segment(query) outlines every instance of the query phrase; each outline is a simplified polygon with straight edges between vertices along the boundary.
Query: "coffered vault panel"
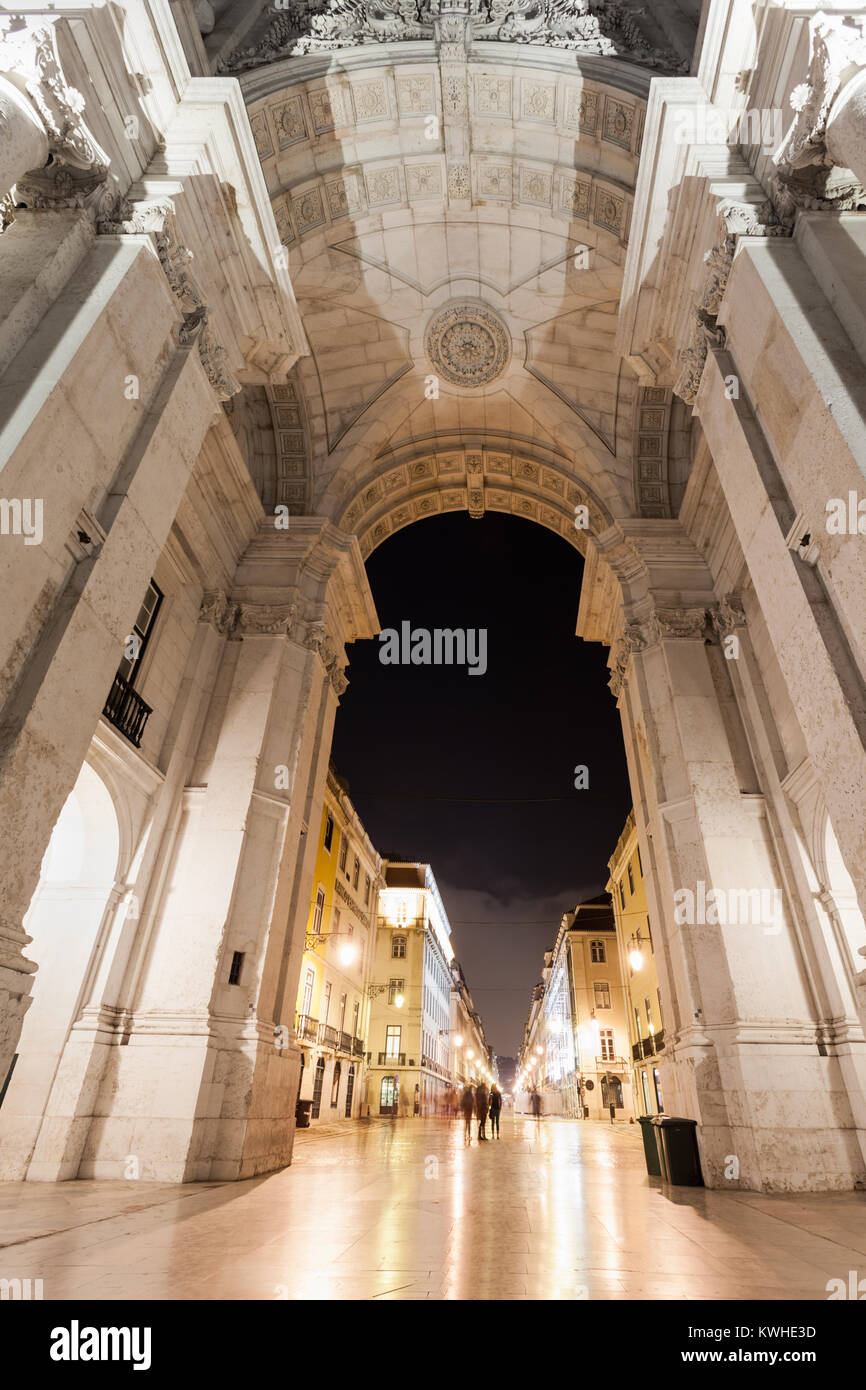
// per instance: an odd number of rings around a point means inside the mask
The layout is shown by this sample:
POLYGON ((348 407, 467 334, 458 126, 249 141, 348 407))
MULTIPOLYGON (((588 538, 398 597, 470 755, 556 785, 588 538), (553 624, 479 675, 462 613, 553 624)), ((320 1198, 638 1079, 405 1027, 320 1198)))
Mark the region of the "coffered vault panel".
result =
MULTIPOLYGON (((294 58, 242 75, 253 129, 310 348, 297 373, 308 419, 310 507, 336 519, 356 490, 376 479, 382 458, 398 451, 497 445, 508 451, 536 442, 560 453, 574 482, 591 488, 614 515, 629 515, 646 505, 651 515, 670 515, 665 452, 637 461, 637 380, 615 351, 615 330, 646 106, 647 79, 631 65, 596 59, 589 75, 571 53, 552 54, 550 65, 527 64, 524 50, 505 43, 462 66, 437 61, 434 47, 368 44, 330 59, 294 58), (454 304, 479 303, 505 335, 492 376, 484 367, 485 328, 467 314, 455 319, 454 304), (433 348, 430 324, 438 315, 451 329, 444 343, 463 357, 459 367, 433 348)), ((464 506, 479 514, 466 482, 464 506)))

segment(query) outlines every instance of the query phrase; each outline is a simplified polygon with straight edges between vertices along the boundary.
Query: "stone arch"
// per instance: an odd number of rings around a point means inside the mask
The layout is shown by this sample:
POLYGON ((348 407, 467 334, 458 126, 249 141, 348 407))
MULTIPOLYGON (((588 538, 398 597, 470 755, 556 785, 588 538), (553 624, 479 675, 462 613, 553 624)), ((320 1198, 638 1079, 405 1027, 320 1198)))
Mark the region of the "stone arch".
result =
MULTIPOLYGON (((372 44, 373 30, 341 35, 339 5, 325 43, 316 27, 297 36, 288 20, 261 31, 258 43, 237 53, 227 66, 238 72, 310 349, 296 370, 308 417, 312 501, 309 510, 337 519, 361 484, 374 485, 379 458, 433 435, 474 439, 497 414, 504 448, 531 439, 571 456, 575 483, 590 483, 615 516, 672 517, 682 494, 682 479, 668 477, 668 451, 678 434, 670 422, 678 407, 667 390, 660 403, 616 349, 615 332, 651 73, 626 58, 626 46, 598 47, 575 38, 530 63, 511 31, 490 30, 501 41, 477 50, 475 40, 488 29, 473 18, 460 55, 436 42, 372 44), (425 338, 432 316, 470 297, 503 319, 514 345, 508 370, 476 389, 481 405, 460 398, 460 387, 445 381, 435 402, 424 395, 432 366, 425 338)), ((631 56, 647 57, 633 33, 631 56)))
POLYGON ((467 510, 477 519, 487 511, 504 512, 535 521, 558 534, 585 555, 588 535, 606 530, 614 521, 607 507, 589 490, 571 481, 567 459, 528 448, 511 451, 495 444, 468 446, 458 442, 451 448, 435 446, 428 452, 382 461, 382 471, 375 480, 355 490, 336 522, 342 529, 357 534, 364 559, 386 538, 417 519, 456 510, 467 510))
POLYGON ((90 761, 86 761, 56 823, 43 861, 42 872, 25 921, 39 965, 31 1007, 24 1019, 18 1057, 0 1115, 1 1175, 5 1177, 39 1176, 31 1171, 49 1098, 72 1026, 87 999, 108 923, 122 895, 120 867, 129 844, 128 828, 108 785, 90 761))

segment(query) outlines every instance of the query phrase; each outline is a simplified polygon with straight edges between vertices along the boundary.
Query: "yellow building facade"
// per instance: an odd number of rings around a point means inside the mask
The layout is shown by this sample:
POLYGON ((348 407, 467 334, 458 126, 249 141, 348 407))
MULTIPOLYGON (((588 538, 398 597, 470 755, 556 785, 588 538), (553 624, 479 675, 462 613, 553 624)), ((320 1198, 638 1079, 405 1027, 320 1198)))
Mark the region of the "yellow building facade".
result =
POLYGON ((663 1099, 657 1059, 665 1046, 664 1018, 653 939, 633 809, 629 814, 614 853, 608 863, 610 877, 607 887, 613 903, 622 983, 626 993, 632 1070, 632 1095, 636 1115, 663 1113, 663 1099))
POLYGON ((378 891, 381 883, 381 860, 370 840, 341 780, 331 767, 328 774, 322 817, 319 827, 314 879, 296 1007, 295 1035, 303 1056, 298 1100, 309 1101, 311 1124, 356 1118, 361 1114, 366 1091, 366 1041, 370 1012, 369 983, 372 964, 378 891))

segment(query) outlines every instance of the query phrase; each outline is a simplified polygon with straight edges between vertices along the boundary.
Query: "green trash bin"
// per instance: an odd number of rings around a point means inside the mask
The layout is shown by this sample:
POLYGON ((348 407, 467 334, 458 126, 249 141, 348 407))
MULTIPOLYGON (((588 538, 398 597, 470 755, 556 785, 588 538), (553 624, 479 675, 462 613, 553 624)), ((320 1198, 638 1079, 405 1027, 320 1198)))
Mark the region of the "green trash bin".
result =
POLYGON ((653 1117, 646 1115, 636 1117, 641 1129, 647 1171, 650 1176, 662 1177, 661 1169, 658 1140, 658 1134, 652 1123, 653 1117))
POLYGON ((654 1121, 658 1136, 663 1178, 670 1183, 679 1186, 703 1186, 703 1182, 696 1136, 697 1121, 683 1117, 655 1116, 654 1121))

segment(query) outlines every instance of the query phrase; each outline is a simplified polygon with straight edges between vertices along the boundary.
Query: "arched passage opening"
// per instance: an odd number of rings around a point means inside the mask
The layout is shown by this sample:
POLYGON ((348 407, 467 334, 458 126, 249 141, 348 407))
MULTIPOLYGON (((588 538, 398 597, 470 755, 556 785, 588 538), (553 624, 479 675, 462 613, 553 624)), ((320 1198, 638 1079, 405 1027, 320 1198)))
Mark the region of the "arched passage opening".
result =
POLYGON ((39 1138, 44 1115, 71 1028, 86 999, 98 958, 103 930, 122 894, 117 879, 121 834, 113 799, 103 779, 86 762, 55 826, 43 861, 41 877, 24 924, 40 964, 32 1005, 25 1018, 16 1062, 0 1112, 0 1170, 13 1177, 25 1176, 39 1138))

